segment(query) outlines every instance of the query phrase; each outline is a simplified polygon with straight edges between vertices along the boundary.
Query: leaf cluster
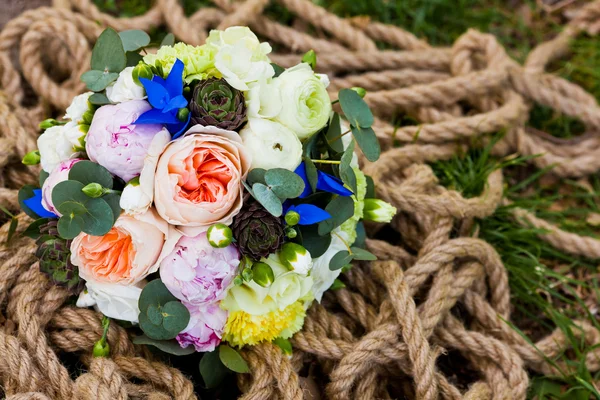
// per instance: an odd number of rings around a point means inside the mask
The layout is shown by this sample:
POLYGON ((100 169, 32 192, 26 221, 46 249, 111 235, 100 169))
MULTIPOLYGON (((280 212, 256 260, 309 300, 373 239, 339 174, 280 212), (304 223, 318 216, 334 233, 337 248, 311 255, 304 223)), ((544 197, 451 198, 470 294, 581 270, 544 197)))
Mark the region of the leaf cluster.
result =
MULTIPOLYGON (((140 310, 139 319, 140 327, 148 338, 155 341, 167 341, 175 338, 180 332, 186 328, 189 322, 190 316, 188 309, 176 298, 172 295, 164 284, 160 279, 155 279, 147 284, 144 288, 140 296, 138 304, 140 310)), ((172 348, 167 343, 159 342, 152 342, 151 344, 166 351, 172 348)), ((145 339, 137 339, 141 340, 149 341, 145 339)))

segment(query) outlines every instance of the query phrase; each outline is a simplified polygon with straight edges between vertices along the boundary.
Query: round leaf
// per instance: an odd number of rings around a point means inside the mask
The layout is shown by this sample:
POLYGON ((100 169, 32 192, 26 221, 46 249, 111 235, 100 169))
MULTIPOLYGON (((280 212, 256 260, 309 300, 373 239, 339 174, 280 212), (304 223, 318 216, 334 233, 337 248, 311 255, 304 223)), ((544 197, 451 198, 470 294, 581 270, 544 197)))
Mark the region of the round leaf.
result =
POLYGON ((220 345, 219 348, 219 357, 222 363, 229 369, 235 372, 240 373, 249 373, 249 368, 246 362, 237 351, 230 347, 226 345, 220 345))
POLYGON ((325 210, 333 217, 319 223, 318 230, 319 235, 324 235, 329 233, 334 229, 339 226, 354 215, 354 202, 351 197, 341 196, 337 196, 326 206, 325 210))
POLYGON ((106 28, 98 38, 92 52, 91 63, 91 68, 97 71, 118 73, 126 67, 126 56, 120 36, 113 28, 106 28))
POLYGON ((255 183, 252 187, 253 194, 257 201, 263 205, 268 212, 277 217, 281 216, 283 211, 281 200, 273 192, 270 188, 260 183, 255 183))
POLYGON ((78 215, 63 215, 59 220, 57 225, 58 231, 61 237, 65 239, 72 239, 81 233, 84 223, 82 217, 78 215))
POLYGON ((178 301, 172 301, 165 304, 162 308, 163 326, 167 331, 178 334, 186 328, 189 322, 190 314, 187 308, 183 304, 178 301))
POLYGON ((91 104, 100 106, 103 105, 110 104, 110 100, 107 97, 107 96, 101 93, 95 93, 90 96, 88 100, 91 104))
POLYGON ((138 302, 139 309, 142 311, 143 315, 148 308, 148 307, 153 304, 158 306, 162 306, 169 302, 177 300, 169 291, 162 281, 159 279, 155 279, 148 283, 143 289, 138 302))
POLYGON ((349 89, 341 89, 338 96, 341 107, 346 117, 353 127, 367 128, 371 127, 374 121, 373 115, 369 107, 359 94, 353 90, 349 89))
POLYGON ((163 316, 161 311, 158 307, 154 305, 150 305, 147 310, 146 314, 150 322, 155 325, 161 325, 163 321, 163 316))
POLYGON ((253 168, 249 173, 247 177, 247 181, 249 184, 260 183, 265 183, 265 176, 266 170, 262 168, 253 168))
POLYGON ((63 202, 76 202, 81 204, 85 209, 85 206, 90 199, 89 197, 85 195, 82 191, 84 185, 80 182, 72 180, 67 180, 57 184, 52 191, 52 201, 57 210, 63 202))
POLYGON ((199 365, 199 369, 202 377, 207 388, 210 389, 218 387, 229 373, 229 371, 220 360, 219 355, 219 350, 217 349, 212 352, 204 353, 199 365))
POLYGON ((98 164, 91 161, 83 160, 75 163, 69 172, 69 180, 72 180, 80 182, 85 186, 91 183, 97 183, 108 189, 113 189, 113 177, 107 169, 98 164))
POLYGON ((88 201, 86 205, 87 209, 87 213, 83 215, 84 224, 83 231, 94 236, 102 236, 108 233, 113 226, 114 220, 112 209, 107 202, 100 198, 95 198, 88 201))
POLYGON ((376 136, 372 128, 360 128, 355 126, 351 126, 352 133, 358 144, 365 156, 369 161, 374 162, 378 160, 381 152, 379 141, 376 136))
POLYGON ((162 325, 155 325, 151 323, 149 319, 145 313, 139 313, 139 321, 140 327, 146 335, 152 339, 159 340, 167 340, 174 339, 178 334, 167 331, 162 325))
POLYGON ((119 32, 119 36, 121 39, 124 51, 126 52, 135 51, 139 49, 149 45, 150 41, 150 36, 145 32, 141 30, 127 30, 119 32))
POLYGON ((92 91, 97 92, 104 90, 107 86, 118 78, 119 74, 114 72, 108 72, 102 71, 93 70, 85 72, 81 76, 81 81, 85 83, 88 89, 92 91))
POLYGON ((115 193, 110 193, 104 196, 103 195, 102 200, 106 201, 111 208, 113 213, 113 219, 115 223, 122 211, 121 207, 120 206, 120 195, 119 195, 115 193))
POLYGON ((194 346, 189 346, 183 349, 176 340, 155 340, 145 335, 137 336, 132 339, 134 344, 147 345, 153 346, 166 353, 171 354, 178 356, 182 356, 189 355, 195 353, 195 349, 194 346))
POLYGON ((274 194, 281 199, 289 199, 298 197, 304 190, 305 185, 303 179, 295 173, 286 169, 278 168, 267 170, 264 176, 264 178, 267 185, 269 185, 274 194))
POLYGON ((318 225, 308 225, 304 226, 296 226, 300 231, 300 235, 302 238, 301 244, 307 249, 313 258, 317 258, 323 255, 327 250, 332 240, 332 236, 329 234, 323 235, 319 235, 318 230, 318 225))
POLYGON ((351 262, 353 258, 353 257, 348 251, 344 250, 342 250, 334 255, 330 261, 329 268, 332 271, 340 269, 351 262))
POLYGON ((375 255, 364 249, 356 247, 351 247, 351 250, 353 254, 353 259, 357 260, 372 261, 377 260, 377 258, 375 255))
POLYGON ((343 144, 341 137, 342 132, 341 131, 340 117, 338 113, 334 113, 328 128, 325 135, 327 140, 328 145, 337 153, 340 153, 344 151, 343 144))

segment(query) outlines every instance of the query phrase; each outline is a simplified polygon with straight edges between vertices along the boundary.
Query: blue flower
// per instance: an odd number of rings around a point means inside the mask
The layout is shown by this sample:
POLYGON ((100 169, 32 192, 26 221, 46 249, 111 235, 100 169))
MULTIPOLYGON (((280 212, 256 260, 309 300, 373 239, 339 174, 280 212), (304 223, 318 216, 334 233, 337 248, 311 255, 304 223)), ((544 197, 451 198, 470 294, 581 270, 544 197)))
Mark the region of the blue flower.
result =
POLYGON ((186 121, 181 121, 177 116, 180 109, 187 107, 188 103, 187 99, 183 95, 183 75, 184 65, 182 61, 177 59, 166 79, 156 75, 151 80, 144 78, 139 79, 145 89, 149 103, 154 107, 140 116, 135 122, 137 124, 165 124, 174 139, 179 138, 189 123, 190 119, 190 113, 188 113, 186 121))
MULTIPOLYGON (((354 194, 352 192, 346 188, 341 180, 331 175, 318 170, 317 171, 318 176, 316 189, 319 190, 343 196, 350 196, 354 194)), ((307 178, 305 164, 303 161, 294 172, 301 177, 305 184, 304 190, 298 198, 304 198, 313 193, 307 178)))
POLYGON ((300 219, 297 225, 309 225, 317 223, 331 218, 331 215, 326 211, 314 205, 310 204, 306 204, 294 205, 284 204, 284 216, 287 212, 292 211, 296 212, 300 215, 300 219))
POLYGON ((33 189, 34 196, 28 199, 23 200, 23 202, 27 207, 41 218, 59 218, 56 214, 46 210, 42 205, 42 189, 33 189))

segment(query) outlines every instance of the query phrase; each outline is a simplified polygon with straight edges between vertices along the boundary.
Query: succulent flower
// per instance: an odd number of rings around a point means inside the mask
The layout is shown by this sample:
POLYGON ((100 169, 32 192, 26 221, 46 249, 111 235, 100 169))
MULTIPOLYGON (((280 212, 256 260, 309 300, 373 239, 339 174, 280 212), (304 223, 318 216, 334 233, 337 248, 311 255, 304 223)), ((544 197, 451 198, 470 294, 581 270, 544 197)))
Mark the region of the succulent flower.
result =
POLYGON ((281 218, 276 217, 271 214, 259 203, 251 198, 247 195, 244 200, 244 205, 239 214, 235 216, 231 227, 240 253, 249 257, 254 260, 258 260, 271 254, 276 252, 283 244, 285 236, 281 218))
POLYGON ((233 131, 240 127, 246 120, 246 106, 243 94, 238 90, 232 87, 223 79, 211 78, 201 82, 195 87, 190 107, 192 114, 192 123, 207 126, 215 126, 219 128, 233 131))
POLYGON ((40 271, 48 276, 51 281, 55 284, 64 287, 72 293, 77 294, 83 289, 84 281, 79 278, 78 268, 71 263, 71 255, 70 248, 71 240, 65 240, 59 236, 57 226, 57 220, 51 220, 40 227, 40 236, 37 241, 38 247, 36 255, 39 259, 39 263, 40 271))

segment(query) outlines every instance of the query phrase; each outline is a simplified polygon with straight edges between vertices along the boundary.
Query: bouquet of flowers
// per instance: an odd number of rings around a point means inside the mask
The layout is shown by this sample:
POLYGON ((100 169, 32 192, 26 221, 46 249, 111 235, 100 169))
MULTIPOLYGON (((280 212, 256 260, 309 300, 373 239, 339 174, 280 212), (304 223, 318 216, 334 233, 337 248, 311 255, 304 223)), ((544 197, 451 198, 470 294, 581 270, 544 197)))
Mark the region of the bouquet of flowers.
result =
MULTIPOLYGON (((203 357, 243 373, 245 364, 235 349, 270 340, 290 352, 289 338, 302 327, 307 308, 328 289, 344 287, 338 276, 355 260, 371 260, 375 257, 365 249, 364 221, 389 222, 397 210, 375 197, 372 180, 360 171, 355 153, 355 143, 370 162, 379 158, 379 144, 371 127, 374 117, 363 99, 365 92, 362 88, 342 89, 333 104, 327 91, 328 76, 314 73, 316 55, 309 51, 298 65, 285 69, 269 61, 270 44, 260 42, 247 26, 212 31, 204 45, 197 47, 175 42, 169 34, 155 53, 149 51, 150 37, 140 30, 119 32, 107 28, 98 38, 91 57, 91 70, 81 76, 90 91, 74 98, 62 121, 44 120, 37 150, 24 157, 25 165, 41 164, 39 187, 24 186, 18 196, 24 212, 36 220, 25 232, 38 241, 39 268, 56 284, 71 290, 80 308, 93 306, 108 318, 129 322, 139 333, 135 341, 175 354, 206 352, 219 356, 203 357), (338 101, 346 121, 332 109, 338 101)), ((100 341, 94 355, 108 354, 105 341, 100 341)))

